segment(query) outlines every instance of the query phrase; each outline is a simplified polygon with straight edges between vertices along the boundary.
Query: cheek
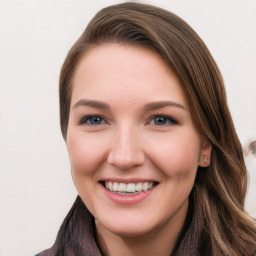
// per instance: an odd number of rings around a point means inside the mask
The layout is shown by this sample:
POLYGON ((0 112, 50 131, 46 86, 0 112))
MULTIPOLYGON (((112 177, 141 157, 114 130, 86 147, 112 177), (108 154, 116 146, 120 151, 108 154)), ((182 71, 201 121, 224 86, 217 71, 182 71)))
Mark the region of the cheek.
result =
POLYGON ((91 212, 95 212, 93 206, 93 196, 91 196, 95 194, 95 171, 100 168, 104 158, 104 148, 100 139, 96 136, 89 135, 79 131, 75 131, 69 133, 67 137, 67 145, 70 159, 72 176, 73 181, 76 188, 83 201, 91 211, 91 212))
POLYGON ((182 176, 196 172, 198 166, 198 162, 200 153, 200 140, 196 134, 189 134, 183 133, 181 134, 175 134, 175 136, 170 136, 167 138, 158 138, 157 147, 155 141, 150 142, 148 153, 153 160, 157 167, 163 171, 167 176, 182 175, 182 176))
POLYGON ((100 164, 103 159, 104 151, 102 140, 98 139, 93 136, 87 136, 83 133, 75 132, 68 135, 67 144, 71 165, 73 176, 74 174, 81 175, 85 175, 93 173, 96 168, 100 164))

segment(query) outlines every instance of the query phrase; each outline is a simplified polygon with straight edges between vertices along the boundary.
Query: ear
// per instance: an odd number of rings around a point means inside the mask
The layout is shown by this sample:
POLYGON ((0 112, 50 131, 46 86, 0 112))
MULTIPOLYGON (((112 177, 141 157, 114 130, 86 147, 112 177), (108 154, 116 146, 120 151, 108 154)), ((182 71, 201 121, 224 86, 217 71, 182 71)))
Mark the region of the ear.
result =
POLYGON ((208 141, 204 140, 202 142, 201 149, 201 153, 199 159, 199 166, 204 167, 208 167, 210 165, 211 155, 212 146, 208 141))

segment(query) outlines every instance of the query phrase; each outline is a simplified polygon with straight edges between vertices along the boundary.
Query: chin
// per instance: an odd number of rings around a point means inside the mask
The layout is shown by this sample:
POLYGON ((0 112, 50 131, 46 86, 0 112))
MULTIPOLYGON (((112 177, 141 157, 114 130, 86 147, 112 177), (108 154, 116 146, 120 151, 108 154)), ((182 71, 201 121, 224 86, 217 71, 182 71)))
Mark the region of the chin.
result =
POLYGON ((121 237, 128 237, 132 238, 137 237, 144 237, 144 236, 152 234, 165 225, 169 221, 165 219, 163 220, 154 218, 154 216, 145 216, 147 217, 137 215, 136 218, 120 218, 102 219, 102 221, 96 220, 96 227, 102 229, 108 230, 108 232, 112 232, 111 233, 121 237))
POLYGON ((128 223, 123 224, 119 223, 116 224, 118 225, 105 226, 106 229, 110 232, 120 237, 125 237, 129 238, 142 237, 150 233, 156 229, 152 226, 146 225, 148 226, 135 225, 128 223))

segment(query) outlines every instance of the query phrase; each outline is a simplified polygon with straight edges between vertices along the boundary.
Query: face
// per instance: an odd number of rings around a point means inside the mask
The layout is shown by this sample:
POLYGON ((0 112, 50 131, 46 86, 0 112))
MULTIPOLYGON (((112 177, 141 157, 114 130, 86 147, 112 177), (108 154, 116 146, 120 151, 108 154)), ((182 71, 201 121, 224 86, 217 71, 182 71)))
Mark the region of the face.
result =
POLYGON ((79 64, 74 77, 67 137, 66 141, 71 163, 73 181, 81 198, 95 218, 97 227, 118 235, 137 236, 152 232, 156 230, 183 224, 188 205, 188 198, 194 183, 198 165, 205 166, 209 165, 202 158, 209 157, 209 146, 198 134, 192 122, 187 102, 179 80, 173 71, 169 68, 158 54, 148 49, 139 47, 114 44, 105 44, 89 50, 79 64))

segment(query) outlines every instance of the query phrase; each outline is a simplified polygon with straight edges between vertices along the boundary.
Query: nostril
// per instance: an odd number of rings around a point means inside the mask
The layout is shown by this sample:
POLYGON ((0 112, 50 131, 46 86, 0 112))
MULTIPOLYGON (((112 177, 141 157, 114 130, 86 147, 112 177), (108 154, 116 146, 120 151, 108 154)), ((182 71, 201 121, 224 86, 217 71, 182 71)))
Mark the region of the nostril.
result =
POLYGON ((144 162, 144 157, 143 152, 135 152, 125 153, 127 154, 120 152, 111 152, 108 157, 107 162, 112 165, 119 168, 120 169, 126 170, 134 167, 142 165, 144 162))

